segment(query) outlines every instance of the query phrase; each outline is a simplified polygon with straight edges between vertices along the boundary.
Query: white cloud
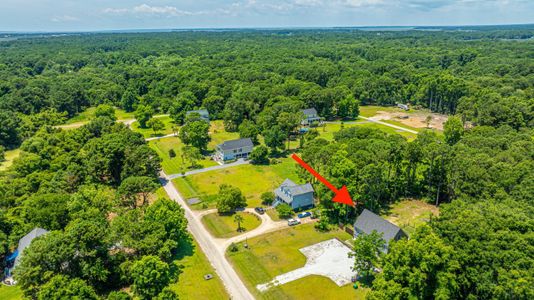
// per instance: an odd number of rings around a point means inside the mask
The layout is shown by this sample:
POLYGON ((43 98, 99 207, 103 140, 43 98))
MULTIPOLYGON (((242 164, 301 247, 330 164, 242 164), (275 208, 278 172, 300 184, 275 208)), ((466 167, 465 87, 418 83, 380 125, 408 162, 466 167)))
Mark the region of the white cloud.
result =
POLYGON ((62 15, 64 16, 56 16, 51 19, 51 21, 56 22, 70 22, 76 21, 80 20, 76 17, 71 16, 67 15, 62 15))
POLYGON ((142 4, 131 8, 105 8, 102 12, 106 14, 123 15, 127 14, 144 15, 153 15, 173 17, 186 16, 204 14, 205 12, 201 11, 197 12, 193 12, 179 9, 173 6, 151 6, 146 4, 142 4))
POLYGON ((133 12, 143 14, 153 14, 164 15, 175 16, 194 15, 195 13, 188 11, 180 10, 173 6, 150 6, 146 4, 142 4, 133 8, 133 12))

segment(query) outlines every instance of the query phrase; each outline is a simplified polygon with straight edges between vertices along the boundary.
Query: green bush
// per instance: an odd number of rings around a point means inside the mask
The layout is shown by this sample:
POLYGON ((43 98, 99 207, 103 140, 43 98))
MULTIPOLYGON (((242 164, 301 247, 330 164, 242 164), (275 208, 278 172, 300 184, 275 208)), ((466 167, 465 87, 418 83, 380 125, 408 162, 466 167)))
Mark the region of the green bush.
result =
POLYGON ((284 203, 277 206, 276 209, 280 218, 284 219, 289 218, 293 215, 293 211, 291 207, 287 204, 284 203))

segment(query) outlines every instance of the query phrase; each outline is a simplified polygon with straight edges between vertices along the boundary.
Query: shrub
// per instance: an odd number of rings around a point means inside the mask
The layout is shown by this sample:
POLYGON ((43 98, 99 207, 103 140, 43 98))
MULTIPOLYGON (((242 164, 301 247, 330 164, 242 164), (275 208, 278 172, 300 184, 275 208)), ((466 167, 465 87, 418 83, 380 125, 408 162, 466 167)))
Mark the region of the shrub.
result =
POLYGON ((291 207, 287 204, 284 203, 277 206, 276 209, 280 218, 285 219, 290 217, 293 215, 293 211, 291 207))
POLYGON ((261 196, 262 204, 266 205, 270 205, 274 202, 275 198, 275 196, 273 192, 264 192, 261 196))
POLYGON ((169 157, 172 158, 176 157, 176 153, 174 149, 170 149, 168 153, 169 153, 169 157))

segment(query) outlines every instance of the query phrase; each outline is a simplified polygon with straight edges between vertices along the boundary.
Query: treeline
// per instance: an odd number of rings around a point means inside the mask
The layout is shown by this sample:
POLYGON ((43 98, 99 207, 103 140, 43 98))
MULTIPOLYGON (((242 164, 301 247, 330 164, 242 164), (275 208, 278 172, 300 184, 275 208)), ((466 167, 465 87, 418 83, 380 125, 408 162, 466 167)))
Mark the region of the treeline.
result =
MULTIPOLYGON (((481 126, 465 130, 459 117, 452 117, 445 123, 444 138, 431 131, 422 131, 412 143, 397 135, 389 135, 379 130, 361 127, 348 128, 336 133, 332 142, 317 138, 306 142, 301 156, 336 186, 346 185, 357 204, 356 209, 332 203, 332 192, 317 182, 314 186, 320 201, 321 220, 316 226, 320 229, 339 223, 352 224, 357 214, 364 208, 377 212, 387 211, 389 205, 402 198, 424 199, 441 207, 439 217, 431 219, 430 224, 421 226, 411 238, 394 244, 377 267, 383 268, 373 283, 370 299, 531 299, 534 295, 533 283, 534 249, 532 234, 534 227, 533 193, 534 181, 534 170, 532 130, 518 131, 506 125, 497 128, 481 126)), ((303 171, 300 175, 304 180, 314 180, 303 171)))
POLYGON ((119 290, 127 288, 140 299, 177 299, 176 294, 166 286, 177 280, 180 268, 174 263, 176 253, 181 249, 189 249, 190 243, 186 228, 187 222, 179 205, 168 199, 152 199, 152 195, 160 185, 158 179, 160 160, 156 153, 147 146, 142 136, 129 130, 125 125, 114 122, 112 118, 101 116, 81 128, 67 131, 45 126, 21 145, 22 154, 0 180, 0 267, 3 271, 6 255, 16 247, 19 239, 38 226, 51 232, 35 239, 22 255, 20 263, 15 269, 14 277, 26 297, 33 299, 131 299, 129 295, 119 290))
POLYGON ((532 125, 532 100, 534 96, 534 54, 531 40, 519 41, 502 39, 501 36, 532 35, 534 28, 522 26, 500 30, 475 32, 454 32, 408 31, 404 32, 322 31, 305 31, 189 32, 133 34, 102 34, 24 39, 0 43, 0 122, 0 144, 11 148, 22 140, 17 120, 6 122, 8 115, 31 114, 51 109, 71 117, 90 106, 106 103, 134 112, 139 105, 148 106, 155 112, 176 112, 205 106, 215 118, 225 118, 236 130, 242 119, 256 119, 264 109, 278 103, 292 103, 299 108, 315 107, 321 116, 328 119, 353 117, 354 113, 350 108, 353 103, 385 105, 404 103, 425 107, 437 112, 459 114, 467 121, 477 124, 496 126, 509 125, 516 129, 532 125))

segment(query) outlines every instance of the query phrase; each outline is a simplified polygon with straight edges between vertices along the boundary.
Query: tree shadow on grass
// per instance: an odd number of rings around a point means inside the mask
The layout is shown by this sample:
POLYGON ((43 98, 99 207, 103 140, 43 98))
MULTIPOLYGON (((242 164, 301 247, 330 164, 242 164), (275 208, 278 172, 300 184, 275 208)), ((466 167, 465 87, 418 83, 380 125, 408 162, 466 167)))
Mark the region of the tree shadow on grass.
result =
POLYGON ((191 256, 195 253, 196 249, 196 247, 194 244, 190 235, 186 237, 182 238, 179 242, 179 246, 176 252, 173 257, 174 260, 181 260, 185 257, 187 257, 191 256))

